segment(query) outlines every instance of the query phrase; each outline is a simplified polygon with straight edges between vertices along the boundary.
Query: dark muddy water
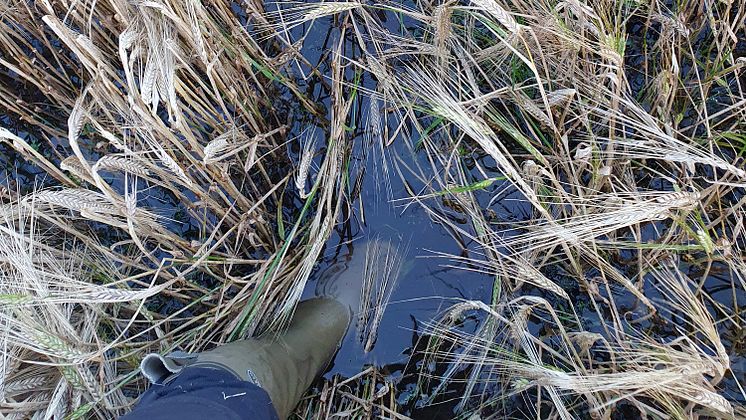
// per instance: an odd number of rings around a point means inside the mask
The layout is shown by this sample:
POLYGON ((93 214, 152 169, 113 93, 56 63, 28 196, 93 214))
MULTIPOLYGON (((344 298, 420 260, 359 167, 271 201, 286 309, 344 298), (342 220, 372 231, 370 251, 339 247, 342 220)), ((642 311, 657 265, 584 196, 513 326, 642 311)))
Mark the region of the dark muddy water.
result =
MULTIPOLYGON (((463 251, 456 240, 419 205, 403 199, 409 197, 404 181, 417 191, 422 183, 406 168, 428 167, 424 152, 414 153, 403 138, 396 138, 383 157, 379 149, 371 150, 366 147, 363 136, 370 107, 370 97, 358 96, 352 117, 346 124, 356 128, 352 139, 351 180, 365 170, 360 195, 351 205, 354 213, 345 215, 345 222, 336 229, 305 291, 305 296, 312 296, 315 288, 315 277, 331 264, 360 249, 363 242, 375 238, 389 241, 401 250, 403 261, 401 273, 394 285, 389 304, 384 312, 375 344, 370 352, 365 352, 352 328, 325 377, 337 375, 349 377, 358 373, 367 365, 381 366, 397 383, 398 401, 409 408, 410 414, 452 418, 454 402, 426 409, 417 409, 419 396, 413 394, 419 357, 409 358, 416 350, 421 331, 448 307, 459 300, 476 299, 488 302, 492 293, 492 278, 488 275, 449 267, 459 265, 434 254, 439 253, 462 255, 463 251), (407 167, 399 166, 401 177, 397 169, 397 160, 405 161, 407 167)), ((298 27, 291 35, 292 40, 305 35, 302 53, 311 63, 323 62, 319 67, 323 74, 325 68, 324 55, 337 45, 340 33, 332 18, 319 19, 313 26, 298 27)), ((327 118, 331 119, 329 92, 312 82, 307 91, 312 92, 313 98, 327 109, 327 118)), ((363 56, 355 46, 355 40, 351 38, 345 43, 346 57, 356 59, 363 56)), ((365 73, 359 80, 362 86, 372 91, 376 89, 376 80, 365 73)), ((301 136, 309 127, 307 121, 295 122, 291 135, 301 136)), ((318 141, 329 134, 319 127, 316 133, 318 141)), ((354 72, 352 68, 346 73, 347 80, 355 80, 354 72)), ((393 133, 396 122, 390 121, 389 128, 393 133)), ((399 25, 395 19, 391 19, 391 25, 399 25)))

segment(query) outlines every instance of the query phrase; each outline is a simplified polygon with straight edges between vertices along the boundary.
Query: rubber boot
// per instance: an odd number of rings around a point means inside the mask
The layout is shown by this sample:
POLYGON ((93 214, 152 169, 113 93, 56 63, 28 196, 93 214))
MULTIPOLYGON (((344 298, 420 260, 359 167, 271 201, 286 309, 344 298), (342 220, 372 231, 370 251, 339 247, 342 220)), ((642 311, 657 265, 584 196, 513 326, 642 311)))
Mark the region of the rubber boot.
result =
POLYGON ((230 370, 245 380, 253 382, 267 391, 280 419, 286 419, 290 414, 312 383, 326 368, 341 344, 351 319, 351 312, 348 306, 328 298, 316 298, 300 302, 286 333, 275 339, 252 339, 233 342, 200 354, 194 366, 218 365, 230 370))

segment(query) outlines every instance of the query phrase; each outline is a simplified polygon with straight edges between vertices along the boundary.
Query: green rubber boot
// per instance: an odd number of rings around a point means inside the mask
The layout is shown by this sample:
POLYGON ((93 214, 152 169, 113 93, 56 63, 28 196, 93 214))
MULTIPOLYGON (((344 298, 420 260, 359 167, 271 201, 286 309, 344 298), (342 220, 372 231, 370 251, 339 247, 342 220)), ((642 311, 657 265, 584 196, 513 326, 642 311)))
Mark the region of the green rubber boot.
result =
POLYGON ((245 380, 253 382, 267 391, 280 419, 286 419, 315 379, 326 369, 340 345, 350 323, 351 313, 348 307, 334 300, 326 298, 314 298, 300 303, 286 332, 276 339, 256 339, 242 340, 226 344, 199 355, 193 366, 205 366, 216 365, 229 369, 245 380))
POLYGON ((278 337, 242 340, 226 344, 209 351, 198 354, 174 354, 164 357, 157 355, 146 357, 142 364, 142 371, 153 381, 167 373, 177 374, 186 366, 226 368, 242 379, 255 383, 267 391, 280 419, 287 418, 315 379, 328 367, 346 334, 353 317, 359 311, 362 287, 366 274, 376 270, 370 264, 372 255, 390 250, 388 246, 375 241, 359 245, 355 252, 327 268, 320 276, 316 290, 316 298, 300 302, 287 330, 278 337))

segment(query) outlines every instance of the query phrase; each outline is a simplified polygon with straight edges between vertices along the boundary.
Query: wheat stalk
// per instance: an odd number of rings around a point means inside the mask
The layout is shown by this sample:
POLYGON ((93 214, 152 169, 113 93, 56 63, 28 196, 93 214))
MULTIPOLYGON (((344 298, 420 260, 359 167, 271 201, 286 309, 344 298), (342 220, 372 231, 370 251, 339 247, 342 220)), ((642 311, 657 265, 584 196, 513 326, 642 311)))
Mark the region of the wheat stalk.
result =
POLYGON ((60 163, 60 169, 70 172, 73 175, 92 184, 96 183, 95 182, 88 172, 88 170, 86 166, 82 164, 77 156, 73 155, 63 159, 60 163))
POLYGON ((357 323, 359 341, 363 343, 364 350, 368 352, 372 350, 378 335, 378 331, 385 309, 388 304, 394 286, 400 273, 402 262, 402 255, 406 253, 406 249, 404 250, 393 247, 390 242, 386 242, 376 239, 367 244, 361 291, 361 297, 357 323))
POLYGON ((25 199, 27 203, 40 202, 54 205, 73 210, 87 210, 107 214, 117 214, 118 210, 101 194, 85 189, 65 189, 54 191, 55 190, 42 191, 34 194, 29 198, 25 199))
POLYGON ((105 170, 118 170, 127 173, 140 176, 146 176, 150 175, 148 169, 141 164, 133 160, 119 156, 110 155, 100 158, 92 168, 94 171, 105 170))
POLYGON ((309 130, 306 135, 302 137, 302 147, 300 159, 295 179, 295 185, 300 195, 301 199, 306 199, 308 195, 306 192, 306 183, 308 178, 316 147, 316 142, 313 130, 309 130))
POLYGON ((253 148, 253 155, 260 137, 251 138, 242 133, 239 129, 235 127, 217 137, 206 145, 204 151, 203 163, 208 164, 219 162, 235 155, 248 148, 253 148))
POLYGON ((42 376, 24 378, 4 383, 1 391, 6 396, 11 397, 17 394, 21 394, 38 388, 45 384, 48 379, 42 376))
POLYGON ((479 10, 483 11, 495 19, 507 29, 512 34, 518 34, 521 29, 521 27, 510 13, 498 4, 496 0, 471 0, 471 3, 479 10))
POLYGON ((448 53, 448 47, 447 43, 450 36, 451 28, 451 18, 453 9, 449 3, 437 5, 433 13, 434 41, 436 53, 441 66, 444 66, 446 62, 448 53))

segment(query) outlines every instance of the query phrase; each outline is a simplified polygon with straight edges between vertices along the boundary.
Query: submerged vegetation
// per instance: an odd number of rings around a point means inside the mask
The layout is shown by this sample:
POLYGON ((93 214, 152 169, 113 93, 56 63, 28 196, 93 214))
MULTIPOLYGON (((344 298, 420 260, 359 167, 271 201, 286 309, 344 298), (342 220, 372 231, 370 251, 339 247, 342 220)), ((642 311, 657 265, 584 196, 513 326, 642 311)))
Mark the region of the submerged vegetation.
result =
MULTIPOLYGON (((416 386, 405 399, 393 380, 372 366, 356 377, 326 383, 299 406, 298 417, 357 416, 407 417, 415 408, 456 399, 454 416, 549 418, 731 418, 744 416, 744 304, 746 300, 746 100, 745 1, 683 0, 678 2, 502 0, 341 2, 58 0, 11 0, 0 4, 0 159, 8 171, 0 187, 0 317, 2 323, 1 412, 8 417, 112 417, 126 412, 146 385, 136 369, 147 352, 199 351, 239 338, 279 331, 291 315, 328 240, 335 231, 344 237, 351 219, 365 223, 361 193, 364 177, 375 177, 383 200, 406 210, 416 205, 463 246, 461 255, 438 254, 445 264, 484 273, 492 288, 491 301, 458 301, 424 330, 406 371, 416 375, 416 386), (390 184, 400 177, 409 195, 393 196, 390 184), (330 29, 325 40, 312 35, 320 24, 330 29)), ((366 274, 367 307, 361 320, 364 347, 370 347, 402 261, 394 256, 375 256, 392 261, 385 273, 366 274)))

